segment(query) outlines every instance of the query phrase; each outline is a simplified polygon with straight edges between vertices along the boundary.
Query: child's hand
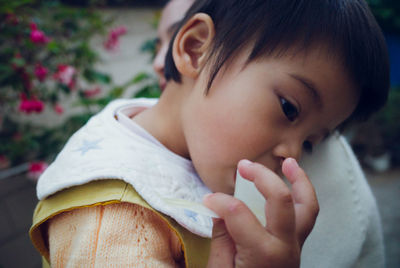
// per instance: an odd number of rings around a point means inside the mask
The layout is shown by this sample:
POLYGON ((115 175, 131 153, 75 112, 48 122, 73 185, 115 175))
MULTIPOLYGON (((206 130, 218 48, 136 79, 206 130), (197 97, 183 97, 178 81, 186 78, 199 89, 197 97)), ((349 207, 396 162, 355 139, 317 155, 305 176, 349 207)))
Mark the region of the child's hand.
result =
POLYGON ((262 165, 245 160, 239 162, 238 168, 242 177, 254 182, 257 188, 267 201, 266 210, 267 227, 262 226, 255 216, 244 203, 232 196, 220 193, 211 194, 204 199, 205 205, 217 213, 222 219, 215 219, 208 267, 300 267, 301 248, 306 238, 313 228, 319 209, 318 203, 314 189, 305 172, 299 167, 294 159, 289 158, 283 162, 282 171, 292 185, 291 190, 278 175, 262 165))

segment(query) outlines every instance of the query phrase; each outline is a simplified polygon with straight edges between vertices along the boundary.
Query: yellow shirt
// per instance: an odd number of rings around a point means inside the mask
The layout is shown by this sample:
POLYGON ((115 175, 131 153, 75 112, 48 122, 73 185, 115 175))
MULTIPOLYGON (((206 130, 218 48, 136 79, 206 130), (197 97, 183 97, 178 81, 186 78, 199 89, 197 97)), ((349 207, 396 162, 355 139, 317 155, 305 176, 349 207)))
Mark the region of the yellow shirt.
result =
POLYGON ((78 267, 82 260, 91 267, 109 266, 111 264, 125 267, 154 266, 158 267, 163 266, 172 267, 184 264, 188 267, 205 267, 208 259, 210 240, 196 235, 182 227, 169 217, 154 210, 138 195, 131 185, 119 180, 101 180, 67 189, 53 195, 44 200, 40 201, 36 208, 30 233, 32 242, 45 259, 52 262, 53 267, 62 266, 66 260, 75 260, 78 267))

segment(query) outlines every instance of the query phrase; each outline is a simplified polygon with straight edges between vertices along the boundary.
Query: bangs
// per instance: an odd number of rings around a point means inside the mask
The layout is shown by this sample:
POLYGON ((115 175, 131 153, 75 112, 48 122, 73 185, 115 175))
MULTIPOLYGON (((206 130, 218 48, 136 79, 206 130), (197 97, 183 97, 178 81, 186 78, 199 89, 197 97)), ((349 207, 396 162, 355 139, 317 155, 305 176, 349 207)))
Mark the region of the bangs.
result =
MULTIPOLYGON (((389 85, 389 63, 387 49, 383 35, 365 1, 359 0, 304 0, 300 1, 292 0, 200 0, 195 2, 184 18, 180 26, 197 13, 202 12, 207 14, 214 20, 215 35, 209 57, 211 69, 207 88, 207 92, 223 65, 228 65, 244 48, 253 45, 247 62, 263 57, 278 57, 287 55, 288 50, 294 49, 295 53, 309 50, 319 44, 328 49, 329 55, 339 60, 360 91, 360 101, 352 117, 359 119, 365 119, 373 112, 380 108, 386 102, 389 85)), ((180 75, 173 62, 171 49, 172 41, 167 55, 165 72, 166 78, 180 82, 180 75)))

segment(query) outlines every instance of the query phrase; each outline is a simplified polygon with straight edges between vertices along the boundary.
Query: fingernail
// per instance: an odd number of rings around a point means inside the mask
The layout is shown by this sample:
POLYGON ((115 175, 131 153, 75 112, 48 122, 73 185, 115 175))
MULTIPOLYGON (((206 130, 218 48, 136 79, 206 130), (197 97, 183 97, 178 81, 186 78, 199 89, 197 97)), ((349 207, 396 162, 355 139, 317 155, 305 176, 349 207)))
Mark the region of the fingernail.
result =
POLYGON ((251 160, 244 159, 239 161, 240 165, 244 165, 247 166, 252 164, 254 162, 249 161, 251 160))
POLYGON ((210 197, 213 193, 207 193, 209 194, 205 194, 203 197, 203 201, 204 201, 210 197))
POLYGON ((299 166, 296 160, 297 159, 291 158, 289 158, 289 161, 291 161, 293 166, 293 167, 298 168, 299 166))

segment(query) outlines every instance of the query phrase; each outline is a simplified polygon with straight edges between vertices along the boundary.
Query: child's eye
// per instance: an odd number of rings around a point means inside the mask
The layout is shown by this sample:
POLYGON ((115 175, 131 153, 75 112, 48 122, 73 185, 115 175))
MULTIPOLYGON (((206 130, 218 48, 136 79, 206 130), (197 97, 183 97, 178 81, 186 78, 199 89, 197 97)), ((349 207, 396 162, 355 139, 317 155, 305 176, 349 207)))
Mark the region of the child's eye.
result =
POLYGON ((308 153, 312 153, 313 149, 313 145, 312 144, 310 141, 305 141, 303 144, 303 146, 304 150, 308 153))
POLYGON ((285 99, 281 97, 280 98, 281 106, 283 111, 285 115, 288 119, 290 121, 294 121, 298 116, 298 109, 291 103, 285 99))

